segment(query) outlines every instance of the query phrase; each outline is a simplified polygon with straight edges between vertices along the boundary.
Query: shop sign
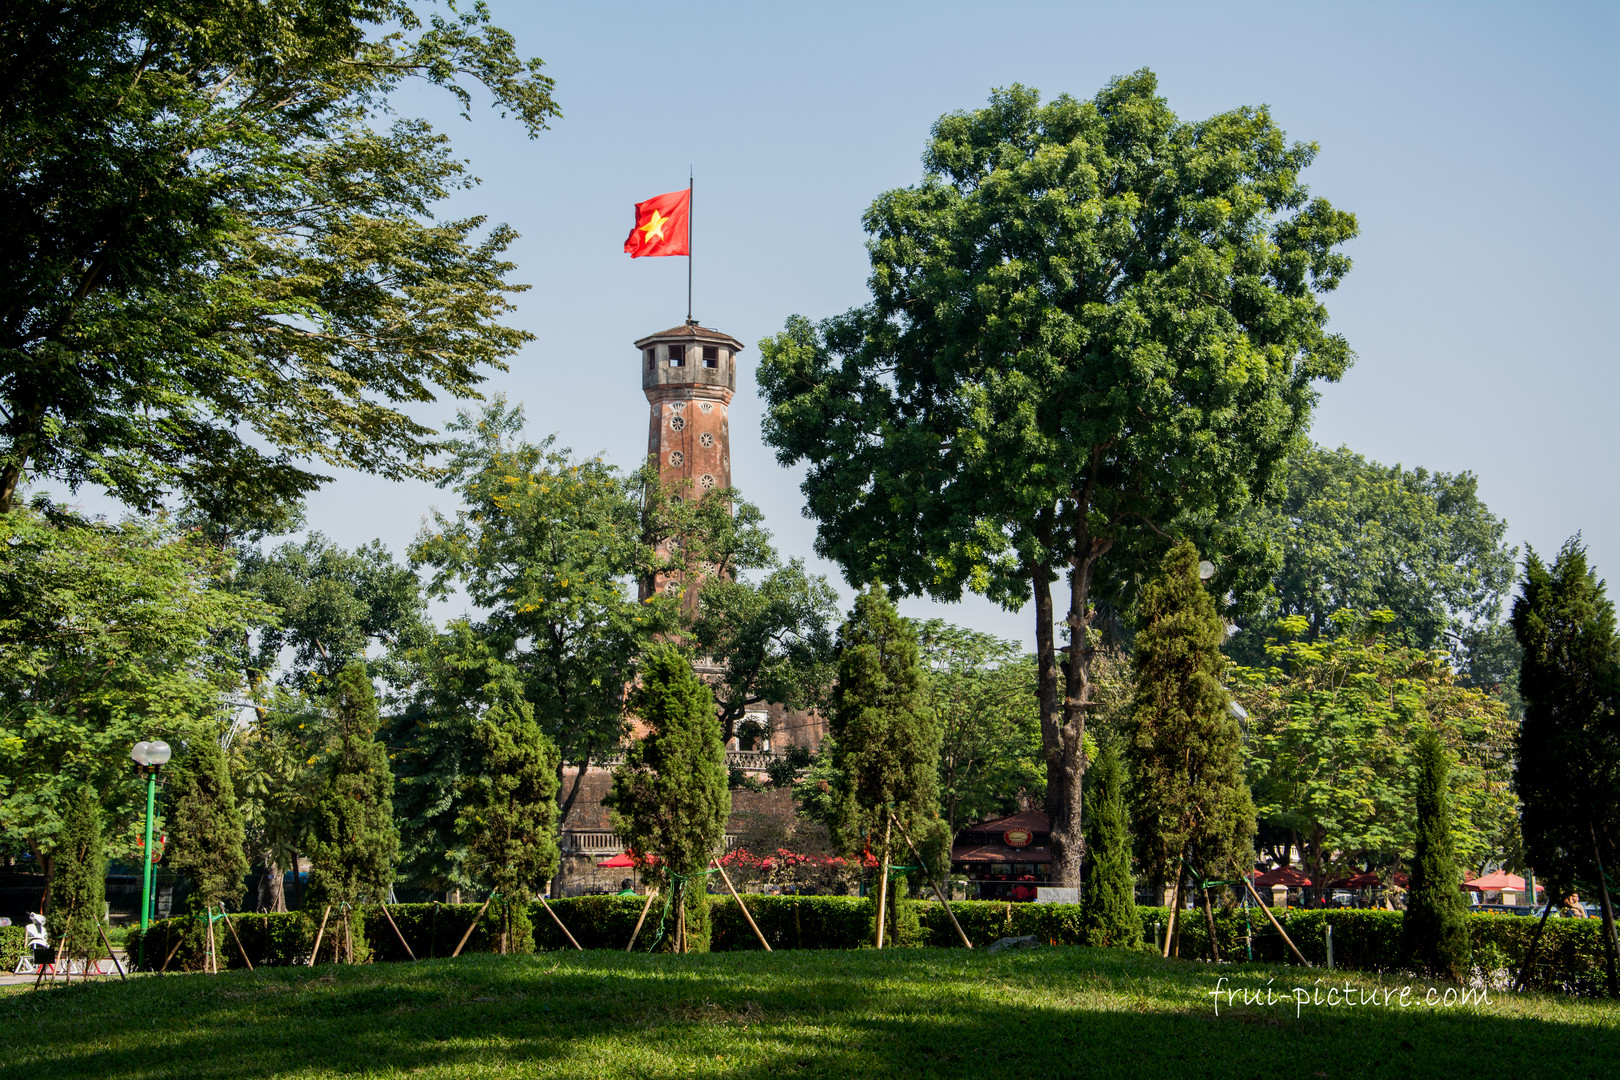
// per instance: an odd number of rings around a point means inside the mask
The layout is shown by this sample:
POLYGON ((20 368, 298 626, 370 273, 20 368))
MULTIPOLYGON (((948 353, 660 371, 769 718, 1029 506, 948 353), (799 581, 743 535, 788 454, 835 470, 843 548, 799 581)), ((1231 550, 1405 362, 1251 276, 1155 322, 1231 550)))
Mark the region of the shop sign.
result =
POLYGON ((1030 830, 1023 828, 1013 828, 1005 831, 1003 835, 1006 846, 1017 849, 1028 847, 1032 842, 1034 836, 1030 830))

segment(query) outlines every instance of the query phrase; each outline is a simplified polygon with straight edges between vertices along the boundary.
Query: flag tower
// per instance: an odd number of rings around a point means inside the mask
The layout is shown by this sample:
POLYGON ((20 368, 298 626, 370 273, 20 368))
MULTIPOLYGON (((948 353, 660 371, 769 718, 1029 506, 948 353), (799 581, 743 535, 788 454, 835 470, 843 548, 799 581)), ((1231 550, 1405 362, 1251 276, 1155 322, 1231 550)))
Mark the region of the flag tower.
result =
MULTIPOLYGON (((690 319, 682 325, 638 339, 634 345, 640 351, 644 392, 650 406, 648 457, 657 460, 660 479, 678 498, 700 498, 711 490, 731 487, 728 413, 736 385, 735 356, 745 347, 729 334, 702 327, 690 319)), ((676 575, 660 574, 640 587, 643 600, 653 591, 673 591, 681 585, 676 575)), ((688 589, 687 603, 695 601, 695 589, 688 589)))

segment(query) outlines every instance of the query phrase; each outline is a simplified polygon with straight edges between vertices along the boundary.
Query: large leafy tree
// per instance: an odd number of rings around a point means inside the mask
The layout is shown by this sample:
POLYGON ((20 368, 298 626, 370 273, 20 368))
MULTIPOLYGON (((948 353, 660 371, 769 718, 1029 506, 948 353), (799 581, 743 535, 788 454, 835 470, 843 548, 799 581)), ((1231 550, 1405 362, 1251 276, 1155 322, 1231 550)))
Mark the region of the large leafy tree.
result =
POLYGON ((1268 645, 1268 667, 1235 669, 1232 688, 1248 716, 1248 775, 1265 834, 1275 841, 1275 856, 1285 862, 1296 849, 1314 882, 1409 858, 1415 841, 1412 816, 1416 770, 1415 747, 1423 731, 1433 729, 1455 760, 1448 773, 1453 802, 1449 818, 1458 857, 1483 872, 1485 862, 1502 859, 1515 844, 1501 835, 1502 821, 1511 818, 1515 804, 1509 780, 1513 727, 1502 700, 1464 685, 1441 652, 1399 645, 1385 632, 1395 619, 1390 611, 1359 617, 1340 611, 1333 619, 1343 630, 1333 637, 1310 641, 1303 616, 1291 616, 1278 623, 1284 636, 1268 645))
POLYGON ((451 192, 474 183, 444 137, 422 120, 392 114, 395 92, 417 79, 443 87, 469 106, 474 88, 536 135, 557 112, 538 60, 523 60, 480 3, 422 18, 407 0, 269 0, 263 3, 110 0, 91 4, 9 3, 0 16, 3 162, 0 166, 0 265, 0 512, 9 510, 24 475, 100 485, 129 505, 147 509, 176 489, 214 507, 294 500, 324 480, 306 461, 400 476, 425 474, 436 439, 398 407, 443 393, 464 397, 529 336, 500 323, 514 291, 502 253, 515 234, 480 218, 438 219, 432 211, 451 192))
POLYGON ((988 108, 940 118, 925 152, 923 183, 881 195, 868 211, 872 303, 817 325, 797 317, 763 347, 759 379, 770 406, 764 432, 783 463, 809 462, 803 489, 818 526, 818 546, 857 584, 877 577, 903 590, 952 600, 968 588, 1012 608, 1033 600, 1044 757, 1056 874, 1068 886, 1080 883, 1082 739, 1091 706, 1094 598, 1112 596, 1157 560, 1167 535, 1201 531, 1219 540, 1241 508, 1267 488, 1273 468, 1304 430, 1319 379, 1337 379, 1352 357, 1344 340, 1328 332, 1320 294, 1335 288, 1350 264, 1337 248, 1355 234, 1354 218, 1311 196, 1298 177, 1317 152, 1314 144, 1288 143, 1265 109, 1242 108, 1193 123, 1175 117, 1146 70, 1112 82, 1088 102, 1062 96, 1042 106, 1035 91, 1017 86, 993 93, 988 108), (1059 626, 1075 647, 1058 653, 1059 626))
POLYGON ((725 755, 712 693, 696 675, 689 660, 671 645, 655 645, 640 668, 640 679, 628 706, 647 732, 629 745, 623 766, 615 772, 612 791, 603 803, 609 807, 614 830, 634 853, 657 858, 647 869, 647 875, 674 896, 683 909, 685 951, 708 952, 709 925, 704 873, 712 858, 722 853, 731 801, 725 755))
POLYGON ((1137 682, 1125 750, 1132 777, 1131 798, 1144 871, 1157 881, 1174 880, 1179 901, 1184 860, 1212 877, 1231 869, 1247 872, 1251 864, 1256 815, 1244 774, 1240 733, 1223 680, 1227 663, 1219 651, 1225 627, 1198 573, 1199 555, 1190 543, 1182 542, 1165 557, 1161 574, 1144 588, 1138 610, 1133 664, 1137 682))
POLYGON ((940 732, 939 781, 940 813, 953 833, 963 825, 992 816, 1018 812, 1021 798, 1041 798, 1045 784, 1033 663, 1023 653, 1020 644, 932 619, 916 627, 928 704, 940 732))
POLYGON ((654 633, 674 628, 674 598, 660 596, 638 603, 635 585, 659 565, 657 553, 646 540, 641 484, 598 458, 575 460, 566 451, 522 440, 523 411, 498 399, 476 415, 464 413, 451 425, 453 453, 444 482, 455 485, 464 502, 453 518, 438 512, 412 545, 412 559, 431 568, 429 595, 445 596, 460 586, 489 616, 475 628, 500 659, 517 667, 538 722, 560 750, 560 764, 578 765, 575 781, 558 789, 562 816, 567 817, 589 763, 617 752, 625 732, 624 694, 637 658, 654 633))
POLYGON ((1511 621, 1524 653, 1520 684, 1527 708, 1518 735, 1517 788, 1523 804, 1522 829, 1527 858, 1549 887, 1549 897, 1562 897, 1576 888, 1602 902, 1611 994, 1620 994, 1612 900, 1601 887, 1600 873, 1615 877, 1620 857, 1620 638, 1616 634, 1613 607, 1577 536, 1565 544, 1550 568, 1531 550, 1527 555, 1522 593, 1514 602, 1511 621))
POLYGON ((1242 628, 1227 649, 1237 660, 1251 664, 1263 659, 1267 636, 1278 618, 1301 616, 1309 640, 1334 636, 1334 613, 1388 610, 1395 616, 1388 635, 1398 642, 1426 649, 1448 647, 1460 654, 1498 623, 1504 598, 1513 581, 1515 552, 1504 541, 1506 523, 1492 514, 1478 498, 1476 478, 1471 473, 1448 474, 1380 465, 1348 450, 1308 446, 1291 455, 1281 473, 1280 498, 1251 506, 1243 522, 1271 547, 1270 588, 1241 597, 1232 614, 1242 628))
POLYGON ((109 808, 108 829, 113 857, 132 855, 135 808, 144 805, 127 762, 131 746, 139 740, 161 738, 175 745, 214 736, 221 692, 241 688, 239 669, 227 646, 250 623, 266 618, 263 606, 219 587, 226 560, 216 548, 147 521, 131 520, 114 526, 21 507, 0 518, 0 837, 9 849, 27 851, 51 874, 57 837, 70 797, 87 782, 109 808))

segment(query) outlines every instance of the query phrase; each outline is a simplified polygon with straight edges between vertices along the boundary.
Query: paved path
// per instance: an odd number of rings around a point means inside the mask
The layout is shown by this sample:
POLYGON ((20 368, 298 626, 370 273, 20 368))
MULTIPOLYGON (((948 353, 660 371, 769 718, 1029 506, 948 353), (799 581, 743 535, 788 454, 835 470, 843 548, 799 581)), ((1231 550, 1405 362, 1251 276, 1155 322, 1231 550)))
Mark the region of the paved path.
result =
MULTIPOLYGON (((32 985, 37 977, 33 974, 21 975, 8 972, 0 973, 0 987, 19 985, 32 985)), ((107 975, 91 975, 92 979, 117 979, 118 975, 103 955, 102 966, 106 971, 107 975)), ((118 949, 114 951, 120 963, 125 966, 125 971, 128 972, 128 960, 123 950, 118 949)), ((59 984, 63 981, 59 974, 53 980, 59 984)), ((73 981, 82 981, 82 977, 74 974, 73 981)), ((47 976, 46 983, 53 981, 51 976, 47 976)))

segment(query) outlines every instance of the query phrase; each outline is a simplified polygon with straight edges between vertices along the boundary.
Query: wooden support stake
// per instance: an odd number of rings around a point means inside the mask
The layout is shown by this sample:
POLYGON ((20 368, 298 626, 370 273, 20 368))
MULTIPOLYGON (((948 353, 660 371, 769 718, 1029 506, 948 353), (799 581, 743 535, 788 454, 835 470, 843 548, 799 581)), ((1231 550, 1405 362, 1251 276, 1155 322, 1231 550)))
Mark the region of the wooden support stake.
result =
POLYGON ((321 922, 313 946, 309 963, 309 966, 315 966, 325 926, 332 906, 328 904, 323 911, 321 922))
POLYGON ((164 974, 169 964, 177 953, 179 948, 184 944, 185 938, 182 936, 180 940, 174 942, 166 956, 163 964, 158 974, 164 974))
POLYGON ((381 904, 380 906, 387 920, 413 963, 417 960, 411 948, 389 912, 387 904, 381 904))
POLYGON ((890 832, 892 825, 892 816, 886 823, 884 841, 884 850, 881 865, 881 877, 879 887, 878 912, 875 948, 880 950, 884 947, 884 933, 887 917, 888 874, 890 862, 890 832))
MULTIPOLYGON (((1524 987, 1537 954, 1543 931, 1552 909, 1550 897, 1539 921, 1528 952, 1522 963, 1513 987, 1514 992, 1521 991, 1524 987)), ((1534 897, 1532 892, 1532 901, 1534 897)))
POLYGON ((632 951, 637 938, 646 918, 658 889, 654 887, 649 890, 646 901, 625 950, 628 953, 632 951))
POLYGON ((249 971, 254 970, 251 960, 236 931, 222 902, 221 904, 221 915, 247 966, 249 971))
POLYGON ((496 894, 491 893, 477 912, 474 919, 467 929, 451 956, 452 959, 458 956, 465 945, 496 894))
POLYGON ((110 943, 105 927, 98 922, 98 929, 109 956, 115 966, 115 970, 120 974, 121 980, 127 980, 127 976, 122 965, 118 959, 114 950, 110 943))
POLYGON ((543 894, 537 894, 542 906, 551 916, 567 939, 577 951, 584 951, 580 945, 555 912, 547 902, 543 894))
POLYGON ((1240 873, 1249 892, 1293 953, 1306 967, 1314 966, 1303 957, 1269 907, 1261 899, 1247 873, 1240 873))
POLYGON ((726 886, 737 903, 749 925, 754 931, 765 951, 769 952, 773 951, 751 915, 731 882, 725 869, 717 859, 712 859, 710 863, 718 869, 726 886))
POLYGON ((910 837, 904 825, 891 813, 894 823, 899 827, 903 837, 917 859, 937 897, 943 905, 946 912, 966 948, 972 949, 973 947, 951 908, 950 904, 932 875, 918 849, 910 837))

